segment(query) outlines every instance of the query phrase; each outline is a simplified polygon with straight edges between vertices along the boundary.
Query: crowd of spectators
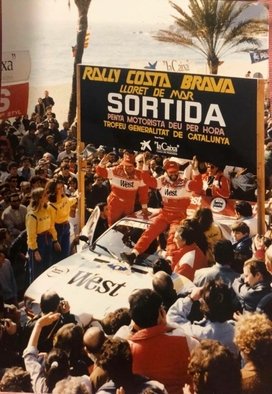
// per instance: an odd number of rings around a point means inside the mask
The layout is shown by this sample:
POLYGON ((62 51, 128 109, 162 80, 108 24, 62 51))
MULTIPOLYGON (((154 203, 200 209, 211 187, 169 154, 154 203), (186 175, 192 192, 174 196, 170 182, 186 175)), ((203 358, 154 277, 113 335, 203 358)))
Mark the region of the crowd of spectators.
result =
MULTIPOLYGON (((47 393, 102 393, 135 394, 140 393, 199 394, 214 393, 269 394, 272 386, 272 291, 272 248, 271 237, 257 234, 256 218, 248 201, 238 201, 235 206, 236 217, 230 229, 231 238, 226 239, 219 225, 215 222, 210 208, 198 208, 192 217, 187 217, 180 204, 188 205, 188 196, 182 193, 185 189, 184 178, 188 180, 188 190, 210 197, 219 196, 226 198, 255 195, 252 191, 256 185, 252 181, 249 191, 241 188, 241 176, 249 175, 242 169, 227 171, 220 163, 200 163, 195 157, 187 165, 155 155, 137 154, 115 148, 97 147, 95 156, 86 160, 85 193, 86 220, 95 207, 99 207, 100 215, 95 234, 95 239, 111 224, 124 215, 139 208, 148 217, 148 208, 159 208, 159 223, 168 234, 168 239, 161 240, 158 258, 153 267, 153 288, 135 290, 128 298, 129 308, 120 308, 108 314, 101 321, 95 318, 86 326, 82 326, 70 308, 69 302, 51 289, 41 296, 38 314, 27 316, 23 323, 21 305, 26 286, 47 267, 74 252, 73 243, 80 231, 78 221, 77 139, 75 126, 64 122, 61 129, 53 109, 54 101, 47 92, 44 99, 39 99, 32 115, 4 121, 0 125, 0 341, 0 391, 47 393), (132 190, 133 199, 123 198, 114 180, 118 176, 136 180, 137 188, 132 190), (188 293, 179 292, 175 285, 176 275, 184 275, 193 283, 188 293), (37 219, 50 217, 50 224, 35 231, 37 219), (166 197, 164 190, 174 184, 176 202, 171 205, 171 192, 166 197), (40 263, 38 272, 34 262, 40 263)), ((160 235, 153 228, 139 239, 132 254, 124 256, 131 265, 142 251, 140 245, 160 235)), ((271 189, 271 174, 267 173, 267 186, 271 189)), ((266 119, 268 138, 270 121, 266 119)))

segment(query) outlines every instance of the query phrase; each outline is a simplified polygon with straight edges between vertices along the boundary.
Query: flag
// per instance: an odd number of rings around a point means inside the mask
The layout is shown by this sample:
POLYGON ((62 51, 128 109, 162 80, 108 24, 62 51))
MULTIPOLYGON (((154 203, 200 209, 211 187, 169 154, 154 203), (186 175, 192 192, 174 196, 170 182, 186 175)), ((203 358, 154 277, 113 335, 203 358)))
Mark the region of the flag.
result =
POLYGON ((268 49, 264 50, 256 50, 249 53, 250 55, 252 65, 254 63, 256 63, 265 60, 269 59, 268 50, 268 49))

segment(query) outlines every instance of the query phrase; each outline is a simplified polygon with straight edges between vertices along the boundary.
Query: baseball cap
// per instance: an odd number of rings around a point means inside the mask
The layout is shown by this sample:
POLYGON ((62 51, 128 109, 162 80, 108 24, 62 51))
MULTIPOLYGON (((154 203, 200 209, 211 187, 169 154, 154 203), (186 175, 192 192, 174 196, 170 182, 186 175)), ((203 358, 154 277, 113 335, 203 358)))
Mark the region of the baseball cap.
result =
POLYGON ((168 172, 178 172, 179 170, 179 164, 175 162, 167 160, 164 165, 164 169, 168 172))

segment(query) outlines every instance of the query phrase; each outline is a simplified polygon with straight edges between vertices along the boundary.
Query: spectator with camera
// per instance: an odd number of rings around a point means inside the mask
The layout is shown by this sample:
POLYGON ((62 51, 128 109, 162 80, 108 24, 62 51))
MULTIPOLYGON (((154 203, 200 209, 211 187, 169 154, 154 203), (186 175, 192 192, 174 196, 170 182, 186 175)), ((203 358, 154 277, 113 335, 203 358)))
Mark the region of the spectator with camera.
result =
POLYGON ((19 350, 19 337, 20 333, 19 326, 19 317, 20 315, 18 309, 13 305, 5 305, 1 294, 0 295, 0 345, 1 349, 0 356, 0 369, 15 366, 21 366, 22 362, 19 350))
POLYGON ((234 336, 234 322, 231 320, 234 312, 233 301, 233 295, 231 289, 220 279, 218 280, 210 280, 202 287, 195 287, 190 294, 184 298, 179 298, 170 308, 167 314, 167 320, 168 324, 177 323, 185 334, 193 337, 199 340, 204 339, 214 339, 219 341, 231 351, 236 356, 238 356, 238 350, 233 340, 234 336), (200 321, 190 321, 189 317, 194 301, 200 301, 200 310, 203 314, 204 318, 200 321))
POLYGON ((44 326, 41 331, 38 342, 38 347, 39 351, 43 352, 47 352, 51 350, 53 346, 53 342, 54 336, 60 327, 68 323, 77 323, 76 319, 74 315, 70 313, 70 306, 68 301, 62 299, 56 292, 49 290, 42 294, 40 302, 40 308, 41 312, 36 315, 30 320, 29 320, 24 328, 23 337, 23 347, 25 347, 28 341, 32 331, 37 321, 44 315, 50 312, 55 313, 59 312, 58 319, 51 324, 44 326))

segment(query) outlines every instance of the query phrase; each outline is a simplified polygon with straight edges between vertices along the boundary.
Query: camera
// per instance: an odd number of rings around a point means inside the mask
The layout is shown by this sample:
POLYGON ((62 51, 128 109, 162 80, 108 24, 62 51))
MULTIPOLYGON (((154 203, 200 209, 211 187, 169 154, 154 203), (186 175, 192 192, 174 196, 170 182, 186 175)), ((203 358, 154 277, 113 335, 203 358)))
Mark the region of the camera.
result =
POLYGON ((60 313, 64 313, 66 312, 67 302, 68 301, 66 301, 62 298, 61 298, 59 303, 59 307, 58 310, 60 313))
POLYGON ((2 328, 6 329, 4 328, 10 327, 10 321, 7 319, 4 318, 0 319, 0 324, 2 327, 2 328))

